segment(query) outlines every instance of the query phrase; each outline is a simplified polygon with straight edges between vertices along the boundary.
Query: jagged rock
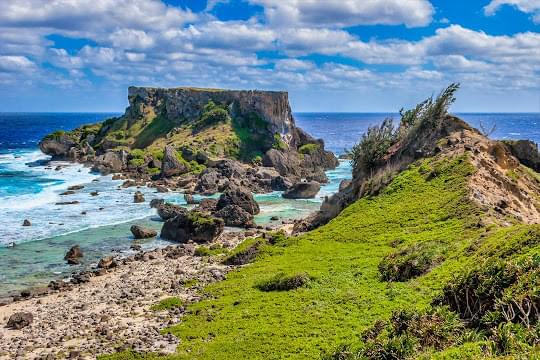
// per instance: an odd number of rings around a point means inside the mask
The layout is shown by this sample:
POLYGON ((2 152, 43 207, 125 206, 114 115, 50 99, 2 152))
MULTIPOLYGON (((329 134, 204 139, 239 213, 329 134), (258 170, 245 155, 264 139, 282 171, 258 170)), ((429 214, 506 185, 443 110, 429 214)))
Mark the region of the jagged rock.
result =
POLYGON ((197 210, 204 212, 212 213, 216 211, 217 204, 218 200, 209 198, 205 198, 207 199, 202 199, 197 207, 197 210))
POLYGON ((194 205, 199 203, 199 201, 196 201, 193 196, 194 195, 188 194, 184 194, 184 199, 188 205, 194 205))
POLYGON ((285 198, 294 199, 301 199, 314 198, 320 190, 320 183, 313 181, 307 182, 300 182, 295 184, 281 195, 285 198))
POLYGON ((150 202, 150 207, 153 208, 158 208, 165 203, 164 199, 152 199, 150 202))
POLYGON ((30 221, 28 219, 24 219, 22 226, 28 227, 32 225, 30 221))
POLYGON ((10 316, 7 323, 7 327, 12 329, 16 329, 18 330, 23 328, 29 325, 33 322, 33 314, 28 312, 17 312, 10 316))
POLYGON ((145 202, 145 198, 143 193, 139 191, 136 191, 134 195, 134 202, 136 203, 140 203, 145 202))
POLYGON ((277 191, 284 191, 288 189, 292 186, 292 183, 284 177, 283 176, 280 176, 273 178, 271 182, 271 186, 272 190, 277 191))
POLYGON ((238 227, 244 227, 248 228, 253 226, 253 215, 249 213, 239 206, 237 205, 228 205, 214 213, 214 216, 218 217, 224 220, 225 225, 229 226, 238 227))
POLYGON ((164 177, 170 177, 180 175, 189 172, 189 170, 187 166, 178 160, 175 149, 171 146, 167 145, 164 150, 164 156, 162 161, 161 176, 164 177))
POLYGON ((224 227, 224 223, 222 219, 217 218, 207 215, 195 210, 177 216, 166 221, 163 226, 161 232, 161 238, 185 243, 190 240, 199 243, 211 242, 221 234, 224 227))
POLYGON ((151 238, 157 236, 157 231, 155 230, 146 228, 139 225, 132 225, 130 229, 135 239, 142 239, 151 238))
POLYGON ((328 183, 328 178, 324 170, 319 168, 319 169, 313 171, 313 173, 307 176, 306 179, 306 180, 311 181, 315 181, 319 183, 328 183))
POLYGON ((71 247, 65 255, 64 259, 66 260, 68 264, 72 265, 76 265, 80 263, 79 259, 83 257, 83 253, 79 245, 74 245, 76 246, 71 247))
POLYGON ((271 149, 266 152, 263 158, 263 165, 267 167, 272 167, 276 169, 282 176, 293 175, 300 175, 300 161, 297 155, 293 153, 280 151, 276 149, 271 149))
POLYGON ((101 173, 106 174, 123 171, 122 170, 125 166, 127 162, 127 153, 124 151, 117 152, 109 151, 104 154, 97 157, 95 161, 95 164, 92 169, 101 173))
POLYGON ((260 211, 259 205, 257 203, 254 199, 250 191, 244 188, 233 186, 226 190, 220 197, 217 204, 217 209, 219 210, 224 208, 229 205, 236 205, 240 207, 249 213, 256 216, 260 211))
POLYGON ((218 170, 214 168, 206 168, 200 175, 196 186, 194 191, 207 195, 215 194, 218 190, 219 184, 220 183, 219 174, 218 170))
POLYGON ((161 219, 165 221, 175 217, 182 214, 187 214, 188 210, 180 206, 172 204, 166 203, 162 204, 157 207, 158 216, 159 215, 161 219))
POLYGON ((339 191, 343 191, 346 188, 352 184, 352 180, 349 180, 345 179, 341 181, 339 187, 339 191))
POLYGON ((512 154, 522 163, 528 167, 529 167, 537 172, 540 172, 540 155, 538 151, 538 145, 532 141, 528 140, 519 140, 515 141, 507 140, 508 141, 503 141, 507 146, 512 154))
POLYGON ((117 266, 116 260, 111 256, 101 258, 98 264, 98 268, 103 269, 109 269, 117 266))

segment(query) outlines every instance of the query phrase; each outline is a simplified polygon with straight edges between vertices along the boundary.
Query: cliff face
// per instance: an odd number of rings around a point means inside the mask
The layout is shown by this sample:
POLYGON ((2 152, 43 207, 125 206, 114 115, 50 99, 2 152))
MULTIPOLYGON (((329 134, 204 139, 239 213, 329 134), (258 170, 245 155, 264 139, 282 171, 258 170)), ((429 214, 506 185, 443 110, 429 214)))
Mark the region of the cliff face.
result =
POLYGON ((280 133, 286 139, 291 139, 295 123, 292 115, 287 92, 248 90, 232 90, 185 88, 169 88, 129 87, 128 92, 129 107, 125 113, 134 117, 140 114, 142 108, 148 108, 161 109, 169 121, 178 124, 192 122, 200 118, 206 105, 209 101, 230 106, 233 116, 245 116, 252 113, 257 115, 269 125, 269 130, 275 133, 280 133))

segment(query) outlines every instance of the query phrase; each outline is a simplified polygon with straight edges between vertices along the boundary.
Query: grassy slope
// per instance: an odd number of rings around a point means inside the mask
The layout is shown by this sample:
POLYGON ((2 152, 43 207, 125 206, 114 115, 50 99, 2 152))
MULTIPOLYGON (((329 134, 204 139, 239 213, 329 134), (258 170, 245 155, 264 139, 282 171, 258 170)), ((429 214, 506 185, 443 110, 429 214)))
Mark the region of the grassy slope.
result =
MULTIPOLYGON (((359 343, 361 333, 378 319, 387 320, 394 309, 425 309, 453 275, 478 263, 479 259, 489 255, 499 256, 524 246, 517 241, 532 229, 523 225, 505 229, 477 227, 479 210, 467 200, 466 180, 473 170, 464 157, 450 161, 427 160, 400 174, 379 196, 361 199, 347 208, 335 219, 325 226, 300 237, 288 239, 287 244, 268 246, 263 255, 254 263, 229 274, 228 279, 207 287, 210 299, 189 306, 190 313, 182 323, 168 329, 182 340, 177 354, 170 357, 176 359, 192 358, 201 359, 293 359, 320 358, 322 354, 331 353, 339 344, 359 343), (380 280, 378 265, 385 256, 397 250, 421 243, 437 243, 444 249, 444 262, 424 275, 406 282, 388 283, 380 280), (279 272, 290 274, 306 272, 315 279, 306 287, 291 291, 277 292, 262 292, 254 286, 279 272), (438 176, 430 178, 434 167, 438 176)), ((479 357, 482 343, 473 342, 449 349, 440 356, 447 358, 479 357)), ((132 359, 142 355, 127 353, 112 355, 111 359, 132 359)), ((539 252, 529 240, 523 253, 539 252)))

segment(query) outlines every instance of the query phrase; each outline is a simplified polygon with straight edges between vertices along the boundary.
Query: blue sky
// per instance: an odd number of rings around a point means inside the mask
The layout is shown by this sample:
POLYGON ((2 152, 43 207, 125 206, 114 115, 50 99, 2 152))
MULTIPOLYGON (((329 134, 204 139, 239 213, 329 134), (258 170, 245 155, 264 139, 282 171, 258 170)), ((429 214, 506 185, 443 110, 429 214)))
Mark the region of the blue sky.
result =
POLYGON ((436 0, 89 0, 1 0, 0 5, 0 111, 124 111, 128 86, 186 86, 288 90, 294 111, 395 111, 404 106, 410 106, 452 82, 463 84, 453 111, 470 112, 540 112, 540 0, 480 0, 458 1, 436 0))

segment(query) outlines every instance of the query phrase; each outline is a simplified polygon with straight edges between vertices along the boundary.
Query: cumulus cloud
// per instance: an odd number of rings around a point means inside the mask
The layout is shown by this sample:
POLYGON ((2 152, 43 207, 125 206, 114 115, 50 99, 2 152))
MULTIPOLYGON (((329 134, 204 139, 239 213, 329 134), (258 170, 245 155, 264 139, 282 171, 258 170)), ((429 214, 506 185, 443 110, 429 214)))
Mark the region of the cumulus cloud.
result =
POLYGON ((426 0, 366 0, 362 1, 350 0, 250 0, 250 3, 263 6, 268 20, 272 24, 289 26, 293 24, 312 26, 319 26, 342 27, 358 25, 395 25, 404 24, 408 27, 427 26, 432 20, 434 9, 430 2, 426 0))
POLYGON ((529 13, 533 15, 533 21, 536 23, 540 23, 540 0, 492 0, 488 5, 484 7, 484 12, 487 16, 491 16, 495 14, 501 7, 506 5, 513 6, 519 10, 525 13, 529 13))

